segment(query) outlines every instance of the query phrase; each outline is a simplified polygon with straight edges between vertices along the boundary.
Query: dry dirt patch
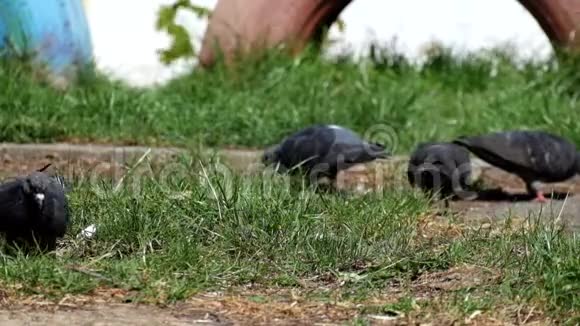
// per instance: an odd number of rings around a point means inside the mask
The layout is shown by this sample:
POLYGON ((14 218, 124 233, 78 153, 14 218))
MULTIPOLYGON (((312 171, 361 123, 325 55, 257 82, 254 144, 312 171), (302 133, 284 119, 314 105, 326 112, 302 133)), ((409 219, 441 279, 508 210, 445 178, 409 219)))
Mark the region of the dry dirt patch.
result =
POLYGON ((476 311, 466 316, 447 310, 445 299, 447 290, 452 290, 464 286, 474 286, 466 279, 477 274, 471 267, 463 267, 444 272, 423 276, 411 287, 416 294, 431 292, 433 287, 442 291, 441 295, 427 307, 417 307, 409 313, 386 314, 367 311, 366 307, 374 306, 379 307, 394 303, 398 295, 387 290, 379 296, 357 303, 335 300, 328 302, 306 299, 299 290, 269 290, 249 292, 243 291, 238 294, 208 293, 199 295, 182 303, 166 306, 123 304, 111 302, 87 302, 87 296, 79 297, 79 302, 72 296, 66 302, 56 303, 45 303, 41 301, 25 304, 5 304, 0 307, 0 324, 9 326, 32 325, 100 325, 104 326, 145 325, 297 325, 344 325, 356 320, 366 321, 371 325, 550 325, 551 321, 538 310, 521 306, 505 306, 493 311, 476 311))
POLYGON ((412 285, 413 291, 423 297, 430 297, 439 292, 447 292, 470 288, 474 288, 484 284, 488 284, 497 281, 500 276, 498 272, 478 266, 458 266, 442 272, 428 273, 421 275, 412 285))
POLYGON ((102 326, 125 325, 131 326, 152 325, 170 325, 174 326, 189 325, 230 325, 231 323, 210 312, 201 310, 197 311, 191 310, 181 314, 174 310, 147 306, 119 304, 85 306, 80 308, 57 305, 45 307, 33 306, 19 306, 9 307, 5 310, 0 311, 0 324, 8 326, 63 325, 98 325, 102 326))

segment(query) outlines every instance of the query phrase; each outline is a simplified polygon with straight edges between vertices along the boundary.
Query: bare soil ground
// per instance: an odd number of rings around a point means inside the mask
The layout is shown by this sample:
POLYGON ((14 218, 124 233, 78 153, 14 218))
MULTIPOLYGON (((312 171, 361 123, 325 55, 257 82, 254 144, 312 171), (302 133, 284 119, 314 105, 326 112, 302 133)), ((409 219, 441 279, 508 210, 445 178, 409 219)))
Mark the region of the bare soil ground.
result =
MULTIPOLYGON (((309 293, 321 290, 321 282, 315 282, 298 290, 256 289, 239 289, 224 293, 204 293, 178 305, 141 305, 124 303, 128 294, 120 290, 107 289, 89 296, 73 296, 57 302, 35 297, 22 298, 5 291, 0 292, 0 325, 254 325, 339 325, 359 317, 373 325, 451 325, 462 324, 485 325, 547 325, 551 322, 541 312, 519 306, 508 306, 492 313, 475 312, 468 319, 458 319, 454 313, 433 307, 428 309, 417 309, 410 316, 399 312, 374 314, 368 307, 384 305, 402 296, 402 290, 396 287, 385 289, 384 295, 362 303, 343 302, 340 297, 328 302, 311 299, 309 293)), ((69 176, 88 172, 120 178, 126 167, 146 153, 148 148, 116 148, 103 145, 98 146, 61 144, 53 145, 18 145, 0 144, 0 177, 7 177, 29 172, 50 163, 69 176)), ((573 194, 580 189, 580 179, 576 178, 565 183, 547 186, 546 190, 571 194, 565 200, 553 200, 543 205, 519 196, 510 196, 498 190, 476 201, 453 201, 450 206, 466 224, 514 216, 522 218, 538 214, 546 218, 556 218, 574 230, 580 230, 580 199, 573 194)), ((339 176, 336 187, 358 191, 386 191, 393 185, 408 187, 405 174, 406 162, 404 156, 385 162, 378 162, 353 168, 339 176)), ((495 271, 484 270, 476 266, 462 266, 442 272, 423 275, 410 286, 416 298, 445 298, 446 292, 494 281, 498 276, 495 271)), ((501 189, 508 194, 525 193, 525 187, 518 178, 474 160, 474 178, 480 178, 488 187, 501 189)), ((255 173, 259 151, 224 150, 219 152, 222 162, 235 172, 255 173)), ((423 224, 423 231, 417 236, 430 237, 442 234, 450 237, 461 234, 460 226, 430 216, 423 224)), ((157 161, 178 155, 181 151, 174 149, 155 149, 148 154, 157 161)), ((330 293, 341 284, 337 281, 322 285, 322 290, 330 293)))
POLYGON ((308 284, 299 289, 234 289, 226 293, 217 292, 200 294, 182 303, 171 305, 159 305, 123 303, 130 294, 123 290, 105 289, 86 296, 70 296, 56 303, 39 297, 20 298, 5 293, 0 310, 0 324, 12 326, 29 325, 215 325, 341 325, 357 320, 363 320, 373 325, 551 325, 551 320, 539 311, 523 306, 506 306, 493 312, 474 311, 469 317, 459 317, 456 312, 446 310, 444 301, 447 293, 496 281, 499 275, 496 271, 483 269, 477 266, 459 266, 446 271, 423 275, 409 286, 417 300, 432 300, 428 308, 415 307, 413 312, 406 314, 397 310, 384 311, 385 305, 394 303, 405 294, 401 288, 394 286, 386 289, 381 296, 354 303, 332 295, 332 290, 341 286, 339 282, 308 284), (331 300, 323 301, 311 298, 311 292, 321 290, 330 292, 331 300))

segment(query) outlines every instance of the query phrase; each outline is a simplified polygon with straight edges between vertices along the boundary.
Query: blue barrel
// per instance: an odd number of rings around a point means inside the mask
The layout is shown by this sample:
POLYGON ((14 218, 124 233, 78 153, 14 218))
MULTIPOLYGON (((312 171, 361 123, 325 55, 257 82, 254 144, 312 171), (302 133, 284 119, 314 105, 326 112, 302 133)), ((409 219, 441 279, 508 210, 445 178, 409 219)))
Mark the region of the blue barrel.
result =
POLYGON ((83 7, 82 0, 0 0, 0 55, 11 56, 28 57, 40 64, 51 74, 69 76, 92 65, 93 59, 92 46, 88 24, 83 7))

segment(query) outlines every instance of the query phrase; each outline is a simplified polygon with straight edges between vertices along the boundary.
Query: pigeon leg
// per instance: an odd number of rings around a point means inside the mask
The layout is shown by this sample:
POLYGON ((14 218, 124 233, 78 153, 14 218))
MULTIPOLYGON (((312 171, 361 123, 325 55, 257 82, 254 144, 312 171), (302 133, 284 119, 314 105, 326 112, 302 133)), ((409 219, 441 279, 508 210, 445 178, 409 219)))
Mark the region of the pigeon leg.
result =
POLYGON ((527 183, 528 192, 536 197, 533 200, 538 202, 543 203, 547 202, 547 200, 543 194, 543 193, 540 188, 540 183, 536 181, 535 181, 527 183))
POLYGON ((543 203, 547 202, 548 200, 544 197, 543 192, 539 191, 536 194, 536 196, 534 200, 538 202, 543 203))

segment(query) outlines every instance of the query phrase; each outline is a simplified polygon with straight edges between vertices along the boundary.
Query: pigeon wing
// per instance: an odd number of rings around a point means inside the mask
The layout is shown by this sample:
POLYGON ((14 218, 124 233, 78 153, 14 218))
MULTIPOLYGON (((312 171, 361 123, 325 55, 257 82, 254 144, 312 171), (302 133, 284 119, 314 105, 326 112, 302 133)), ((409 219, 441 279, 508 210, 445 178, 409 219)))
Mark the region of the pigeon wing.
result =
POLYGON ((23 182, 20 178, 3 183, 0 187, 0 229, 6 231, 23 228, 21 227, 28 225, 29 219, 29 211, 27 208, 28 203, 26 201, 23 189, 23 182))
POLYGON ((327 155, 334 142, 334 133, 330 130, 318 128, 307 128, 301 132, 291 136, 282 143, 280 150, 280 162, 285 166, 290 169, 300 165, 307 169, 309 169, 316 165, 321 159, 327 155))
POLYGON ((522 140, 515 136, 503 133, 480 136, 458 139, 453 143, 466 147, 477 156, 490 164, 498 167, 512 173, 521 174, 522 172, 527 174, 534 173, 535 167, 533 163, 530 159, 531 148, 522 143, 522 140))
POLYGON ((456 142, 469 148, 473 153, 489 163, 510 172, 524 177, 549 181, 563 180, 573 175, 575 162, 575 146, 564 139, 547 133, 536 131, 518 131, 501 133, 463 139, 456 142))
POLYGON ((382 158, 386 157, 386 152, 383 150, 381 150, 372 144, 368 144, 364 143, 360 144, 341 144, 339 143, 334 146, 329 156, 336 158, 337 160, 340 159, 345 163, 350 164, 356 164, 369 162, 374 160, 378 158, 382 158))

